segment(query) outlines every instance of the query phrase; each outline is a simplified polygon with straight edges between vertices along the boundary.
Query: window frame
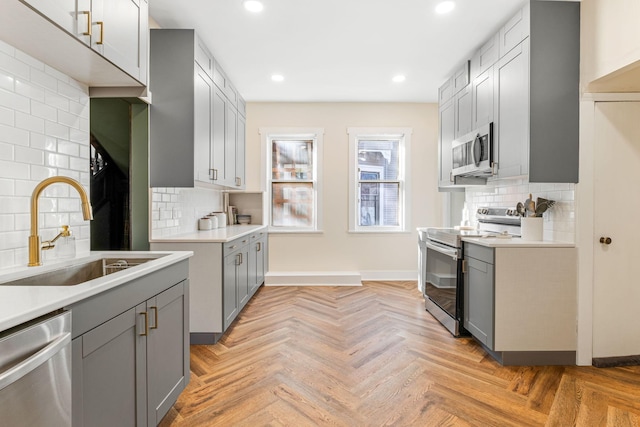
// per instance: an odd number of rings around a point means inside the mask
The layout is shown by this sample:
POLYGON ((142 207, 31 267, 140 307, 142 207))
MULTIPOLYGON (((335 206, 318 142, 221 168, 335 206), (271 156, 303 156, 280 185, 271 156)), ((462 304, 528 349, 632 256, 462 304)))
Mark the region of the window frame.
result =
POLYGON ((347 131, 349 138, 349 212, 348 231, 352 233, 400 233, 407 232, 410 222, 410 166, 410 153, 412 128, 396 127, 372 128, 361 128, 349 127, 347 131), (359 141, 364 140, 377 140, 399 140, 399 155, 398 176, 396 180, 375 180, 371 182, 392 183, 398 183, 399 196, 398 201, 399 205, 398 210, 399 226, 360 226, 358 220, 360 211, 358 198, 359 193, 358 188, 361 182, 358 158, 359 141))
POLYGON ((270 233, 322 233, 322 201, 321 174, 323 162, 323 142, 324 128, 308 128, 259 128, 262 142, 262 164, 265 168, 262 174, 263 186, 265 193, 263 207, 267 211, 264 216, 270 233), (313 187, 313 222, 311 226, 273 226, 273 197, 272 193, 273 183, 284 182, 280 180, 274 180, 272 172, 273 167, 272 148, 274 141, 297 141, 300 140, 311 140, 313 153, 312 179, 299 181, 303 182, 311 182, 313 187))

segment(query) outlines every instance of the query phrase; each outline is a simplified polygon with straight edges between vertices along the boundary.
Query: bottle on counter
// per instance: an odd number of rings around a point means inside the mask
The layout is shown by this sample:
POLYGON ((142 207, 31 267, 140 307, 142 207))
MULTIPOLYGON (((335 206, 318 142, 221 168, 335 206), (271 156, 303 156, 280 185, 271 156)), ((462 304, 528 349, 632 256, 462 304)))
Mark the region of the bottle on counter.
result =
POLYGON ((56 244, 56 252, 57 258, 75 258, 76 254, 76 240, 71 231, 67 225, 63 225, 61 231, 59 235, 60 236, 56 244))

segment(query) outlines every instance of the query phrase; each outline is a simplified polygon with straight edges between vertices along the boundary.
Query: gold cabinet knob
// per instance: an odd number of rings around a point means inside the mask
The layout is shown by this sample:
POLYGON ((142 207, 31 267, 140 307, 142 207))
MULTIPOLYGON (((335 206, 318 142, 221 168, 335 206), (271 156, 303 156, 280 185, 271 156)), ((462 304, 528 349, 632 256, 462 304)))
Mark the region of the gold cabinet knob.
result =
POLYGON ((609 237, 601 237, 599 241, 600 241, 600 243, 608 245, 612 243, 612 239, 609 237))

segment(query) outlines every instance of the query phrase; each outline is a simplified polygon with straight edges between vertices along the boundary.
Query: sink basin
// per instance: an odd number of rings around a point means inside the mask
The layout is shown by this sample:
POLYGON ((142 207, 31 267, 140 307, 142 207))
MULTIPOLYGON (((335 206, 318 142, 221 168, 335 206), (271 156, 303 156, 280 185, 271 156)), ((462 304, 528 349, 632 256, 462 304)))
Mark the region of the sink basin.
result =
POLYGON ((0 286, 73 286, 129 268, 157 259, 157 257, 151 258, 103 258, 81 264, 73 265, 47 272, 7 282, 0 283, 0 286))

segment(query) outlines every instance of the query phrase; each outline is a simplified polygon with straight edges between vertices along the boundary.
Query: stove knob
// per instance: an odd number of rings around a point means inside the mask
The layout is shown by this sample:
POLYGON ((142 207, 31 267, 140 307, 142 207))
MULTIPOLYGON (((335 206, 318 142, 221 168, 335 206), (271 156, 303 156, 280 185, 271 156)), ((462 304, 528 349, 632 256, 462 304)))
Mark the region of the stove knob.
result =
POLYGON ((482 212, 483 210, 479 208, 477 210, 477 214, 482 215, 482 212))

